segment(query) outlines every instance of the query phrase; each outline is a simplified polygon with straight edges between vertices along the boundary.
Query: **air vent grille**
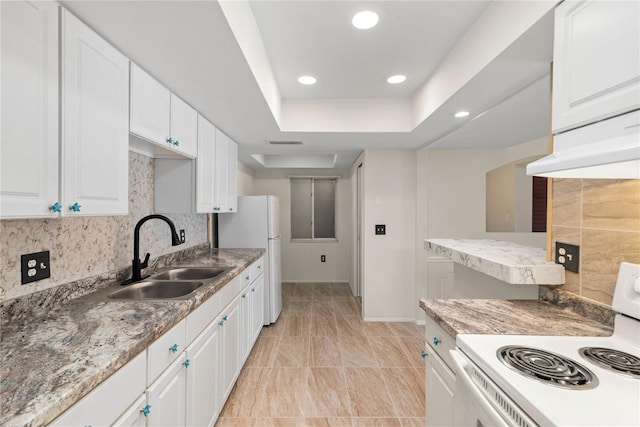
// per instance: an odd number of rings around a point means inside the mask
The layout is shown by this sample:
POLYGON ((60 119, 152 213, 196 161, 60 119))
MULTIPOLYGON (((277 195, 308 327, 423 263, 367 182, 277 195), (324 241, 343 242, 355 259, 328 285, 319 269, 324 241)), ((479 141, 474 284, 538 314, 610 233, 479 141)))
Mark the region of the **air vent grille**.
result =
POLYGON ((270 144, 273 145, 301 145, 303 144, 302 141, 276 141, 272 140, 267 142, 270 144))

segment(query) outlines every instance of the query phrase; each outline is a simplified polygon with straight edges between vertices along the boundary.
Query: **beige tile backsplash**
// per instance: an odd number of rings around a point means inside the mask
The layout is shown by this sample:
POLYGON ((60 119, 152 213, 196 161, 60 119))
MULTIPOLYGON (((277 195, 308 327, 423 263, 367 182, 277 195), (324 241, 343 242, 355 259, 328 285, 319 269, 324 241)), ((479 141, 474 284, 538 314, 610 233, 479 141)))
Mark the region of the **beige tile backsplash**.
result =
POLYGON ((580 273, 566 272, 566 282, 562 289, 607 305, 611 305, 620 262, 640 263, 640 180, 582 179, 555 179, 553 186, 553 242, 558 241, 580 245, 580 273))
MULTIPOLYGON (((154 212, 153 159, 134 153, 129 154, 129 214, 125 216, 83 217, 67 217, 51 219, 0 220, 0 302, 73 281, 130 265, 133 251, 133 229, 139 219, 154 212), (20 283, 20 255, 49 249, 51 260, 51 278, 24 285, 20 283)), ((148 251, 152 258, 206 242, 206 215, 186 214, 172 214, 167 216, 172 219, 178 229, 185 229, 186 245, 171 247, 168 226, 162 221, 149 221, 142 227, 140 249, 142 257, 148 251)))

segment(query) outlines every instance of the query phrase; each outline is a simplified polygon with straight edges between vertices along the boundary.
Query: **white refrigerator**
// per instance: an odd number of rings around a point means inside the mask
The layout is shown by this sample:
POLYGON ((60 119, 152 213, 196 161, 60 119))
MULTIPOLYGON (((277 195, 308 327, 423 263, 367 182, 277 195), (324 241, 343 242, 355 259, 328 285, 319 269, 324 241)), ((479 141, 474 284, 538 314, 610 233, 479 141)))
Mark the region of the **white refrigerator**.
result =
POLYGON ((263 196, 244 196, 238 197, 237 213, 224 213, 218 215, 218 242, 220 248, 266 248, 264 277, 265 281, 265 315, 264 324, 268 325, 276 322, 282 308, 281 263, 281 239, 279 223, 279 217, 280 199, 275 196, 267 195, 263 196))

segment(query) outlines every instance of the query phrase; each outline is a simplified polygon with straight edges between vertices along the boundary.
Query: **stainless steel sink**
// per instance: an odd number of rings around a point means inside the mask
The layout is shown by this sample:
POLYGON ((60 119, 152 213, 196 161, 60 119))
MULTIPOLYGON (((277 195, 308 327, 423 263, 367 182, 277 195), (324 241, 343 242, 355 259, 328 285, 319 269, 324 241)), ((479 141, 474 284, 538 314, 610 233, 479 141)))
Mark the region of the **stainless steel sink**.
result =
POLYGON ((200 267, 184 267, 180 268, 175 268, 152 276, 152 279, 157 280, 199 280, 212 279, 228 271, 228 268, 200 267))
POLYGON ((203 282, 198 281, 176 280, 148 280, 136 283, 108 294, 108 298, 121 300, 124 299, 130 300, 167 299, 182 297, 191 293, 203 285, 203 282))

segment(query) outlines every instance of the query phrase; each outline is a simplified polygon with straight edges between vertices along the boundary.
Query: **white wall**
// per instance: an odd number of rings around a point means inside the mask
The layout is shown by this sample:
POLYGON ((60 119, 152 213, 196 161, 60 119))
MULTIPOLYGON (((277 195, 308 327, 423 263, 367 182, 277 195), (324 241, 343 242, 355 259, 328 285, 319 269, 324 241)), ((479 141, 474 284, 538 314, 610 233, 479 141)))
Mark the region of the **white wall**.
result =
POLYGON ((367 150, 364 154, 364 226, 362 235, 364 250, 363 281, 363 316, 365 320, 405 321, 414 319, 414 310, 418 303, 415 297, 415 249, 413 245, 416 223, 416 150, 367 150), (386 235, 375 235, 375 224, 386 224, 386 235))
POLYGON ((249 195, 253 195, 254 181, 254 173, 253 169, 242 163, 238 161, 237 186, 238 196, 249 195))
POLYGON ((299 169, 266 169, 253 171, 253 195, 275 195, 281 198, 281 216, 280 221, 282 236, 282 281, 287 282, 350 282, 351 254, 351 180, 349 171, 315 169, 311 170, 299 169), (290 185, 288 176, 341 176, 337 181, 336 196, 336 222, 337 242, 323 243, 311 243, 291 242, 291 206, 290 185), (322 263, 320 259, 320 255, 326 255, 326 262, 322 263))
MULTIPOLYGON (((548 139, 544 137, 505 149, 495 150, 454 150, 425 148, 417 152, 418 181, 417 185, 418 201, 415 245, 417 257, 416 278, 416 298, 424 298, 427 294, 427 283, 428 271, 427 252, 424 248, 424 238, 466 238, 503 240, 543 248, 546 244, 546 233, 493 233, 485 231, 486 172, 515 160, 547 153, 548 139)), ((415 310, 415 320, 424 320, 424 313, 420 310, 415 310)))

